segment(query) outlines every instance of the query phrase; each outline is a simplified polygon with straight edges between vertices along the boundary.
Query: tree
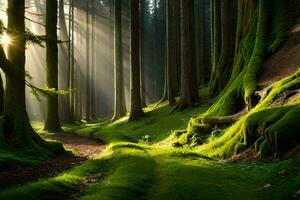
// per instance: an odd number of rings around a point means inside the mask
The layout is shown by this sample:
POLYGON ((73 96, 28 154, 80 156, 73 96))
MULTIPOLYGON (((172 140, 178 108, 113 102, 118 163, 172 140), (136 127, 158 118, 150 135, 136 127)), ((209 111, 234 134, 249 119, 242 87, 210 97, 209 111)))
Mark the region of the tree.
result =
POLYGON ((216 1, 213 3, 214 20, 213 24, 214 28, 214 37, 213 41, 214 43, 213 66, 213 70, 211 79, 210 84, 210 90, 212 94, 217 94, 221 92, 224 88, 229 80, 232 69, 235 52, 235 38, 236 32, 237 10, 237 0, 225 0, 220 2, 216 1), (219 21, 220 18, 221 29, 221 35, 219 36, 219 21), (221 41, 220 51, 219 55, 219 41, 221 41), (221 6, 221 12, 218 10, 218 6, 221 6), (218 13, 222 13, 219 19, 218 13))
POLYGON ((114 115, 113 120, 116 120, 121 118, 126 115, 125 100, 124 96, 123 79, 123 74, 122 53, 122 21, 121 23, 122 18, 121 11, 122 11, 121 6, 121 0, 115 0, 115 7, 114 12, 115 10, 114 18, 115 16, 114 22, 115 24, 114 29, 115 27, 114 36, 114 48, 115 52, 114 56, 115 84, 114 89, 115 93, 114 106, 114 115))
MULTIPOLYGON (((57 33, 57 0, 47 0, 46 3, 46 84, 48 88, 58 91, 58 49, 57 44, 58 40, 57 33)), ((43 130, 54 131, 60 131, 61 127, 59 119, 58 108, 58 95, 54 93, 54 94, 47 96, 47 113, 45 125, 43 130)))
POLYGON ((141 9, 140 16, 140 59, 141 65, 140 63, 141 69, 141 97, 142 107, 146 107, 146 86, 145 81, 146 83, 145 72, 145 54, 144 56, 145 50, 144 52, 145 44, 145 36, 144 38, 145 32, 145 11, 146 11, 145 7, 146 7, 145 3, 146 3, 145 1, 141 1, 140 4, 141 9))
POLYGON ((0 76, 0 116, 3 112, 4 108, 4 94, 3 81, 1 75, 0 76))
POLYGON ((195 58, 195 44, 194 13, 194 0, 180 0, 181 6, 181 89, 180 108, 191 107, 198 99, 198 93, 196 73, 195 58))
POLYGON ((33 148, 42 148, 46 151, 53 152, 59 152, 63 151, 62 145, 52 145, 41 138, 33 129, 29 121, 26 109, 25 94, 25 46, 26 42, 25 37, 25 0, 9 0, 7 12, 8 14, 8 33, 10 37, 14 38, 13 43, 7 46, 7 58, 5 54, 2 46, 0 46, 0 66, 6 77, 6 86, 4 100, 4 111, 0 120, 0 143, 3 144, 20 147, 24 147, 29 146, 33 148))
POLYGON ((91 90, 90 77, 91 79, 90 72, 90 67, 91 69, 90 62, 90 8, 89 1, 87 0, 86 3, 86 111, 86 115, 85 117, 88 122, 91 118, 91 90))
POLYGON ((197 82, 199 86, 203 86, 205 83, 206 74, 206 70, 208 65, 207 58, 206 53, 207 55, 208 49, 207 50, 206 47, 205 43, 207 38, 206 36, 205 29, 205 1, 203 0, 199 2, 199 45, 199 65, 197 70, 198 82, 197 82))
POLYGON ((139 47, 140 49, 139 40, 139 0, 130 0, 130 10, 131 14, 130 18, 131 24, 131 57, 131 95, 130 93, 131 99, 130 121, 131 120, 136 120, 142 116, 143 112, 141 104, 140 83, 140 54, 139 47))
POLYGON ((166 47, 167 55, 166 54, 167 59, 166 66, 167 66, 166 75, 166 80, 167 78, 166 85, 167 97, 170 105, 176 104, 175 103, 175 88, 176 74, 175 74, 177 66, 177 61, 176 57, 178 56, 176 53, 177 49, 176 30, 176 13, 175 8, 176 10, 175 4, 179 3, 178 2, 173 0, 167 0, 166 10, 167 12, 166 22, 167 28, 166 27, 167 33, 166 31, 167 39, 167 43, 166 47))
MULTIPOLYGON (((68 65, 68 73, 69 77, 68 88, 72 90, 75 89, 75 66, 74 49, 75 51, 74 44, 74 38, 75 40, 74 33, 74 2, 73 0, 69 0, 69 37, 68 50, 69 54, 68 65)), ((69 100, 70 108, 71 112, 74 117, 74 119, 76 119, 75 114, 75 105, 76 96, 74 93, 74 91, 71 91, 69 95, 69 100)))
MULTIPOLYGON (((65 89, 63 90, 67 90, 72 89, 69 87, 70 77, 70 59, 68 58, 70 55, 70 50, 69 52, 71 42, 66 43, 61 43, 59 46, 59 79, 60 79, 59 83, 62 84, 59 86, 65 89)), ((70 99, 69 95, 61 95, 59 99, 59 105, 61 105, 59 108, 60 113, 59 111, 60 120, 65 123, 73 123, 75 122, 75 118, 74 114, 71 110, 70 99)), ((64 41, 67 41, 71 39, 69 35, 71 30, 68 31, 66 22, 66 18, 64 10, 65 2, 64 0, 59 0, 59 15, 60 39, 64 41)), ((71 21, 70 19, 69 24, 69 26, 71 21)))
POLYGON ((92 0, 91 2, 92 6, 93 10, 92 8, 91 31, 91 40, 92 42, 91 47, 92 51, 91 58, 91 67, 92 65, 90 82, 91 86, 91 118, 92 120, 96 120, 97 119, 96 112, 96 100, 95 102, 96 94, 95 88, 96 72, 95 56, 96 54, 94 50, 95 48, 96 37, 94 36, 96 35, 95 28, 96 15, 95 14, 95 0, 92 0))

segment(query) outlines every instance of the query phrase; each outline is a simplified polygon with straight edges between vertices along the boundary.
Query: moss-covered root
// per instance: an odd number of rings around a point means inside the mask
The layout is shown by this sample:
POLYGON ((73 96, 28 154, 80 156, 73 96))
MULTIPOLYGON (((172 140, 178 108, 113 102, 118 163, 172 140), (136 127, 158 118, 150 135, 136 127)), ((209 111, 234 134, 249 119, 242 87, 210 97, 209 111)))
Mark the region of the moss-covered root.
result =
POLYGON ((31 149, 38 149, 46 153, 51 154, 57 154, 65 152, 64 148, 62 144, 57 142, 48 142, 43 139, 35 132, 30 123, 28 117, 26 113, 17 117, 12 121, 6 114, 2 114, 0 118, 0 144, 3 146, 9 146, 17 148, 24 147, 31 149))
POLYGON ((284 107, 278 107, 269 109, 265 109, 253 114, 249 116, 245 122, 246 140, 247 144, 255 144, 255 148, 262 156, 269 155, 279 155, 285 152, 300 142, 298 132, 300 124, 300 106, 286 106, 284 107))
POLYGON ((291 105, 271 108, 273 104, 282 92, 288 92, 300 88, 300 69, 298 72, 278 82, 274 85, 269 93, 257 106, 244 116, 232 126, 227 129, 221 136, 213 139, 198 148, 201 153, 205 153, 211 156, 223 158, 228 158, 245 149, 256 146, 256 149, 262 153, 276 154, 284 153, 294 145, 295 143, 288 141, 292 140, 296 142, 299 142, 297 133, 299 121, 299 101, 295 102, 291 105), (287 127, 293 127, 293 131, 287 130, 287 127))
POLYGON ((300 108, 298 105, 298 107, 291 110, 284 115, 282 116, 283 117, 267 129, 265 133, 265 137, 269 145, 273 152, 277 154, 284 153, 294 146, 300 142, 300 136, 299 132, 300 128, 300 108))

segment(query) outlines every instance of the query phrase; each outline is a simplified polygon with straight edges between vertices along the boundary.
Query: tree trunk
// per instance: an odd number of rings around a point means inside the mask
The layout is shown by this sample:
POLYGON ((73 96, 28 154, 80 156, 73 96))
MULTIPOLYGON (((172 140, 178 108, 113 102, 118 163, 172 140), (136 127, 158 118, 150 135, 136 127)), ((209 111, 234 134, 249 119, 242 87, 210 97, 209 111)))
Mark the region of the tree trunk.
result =
POLYGON ((74 33, 74 0, 68 0, 70 1, 69 20, 69 38, 70 42, 69 47, 69 75, 70 73, 69 88, 73 91, 71 91, 69 96, 70 102, 70 108, 73 115, 76 120, 76 95, 74 90, 75 88, 75 66, 74 49, 75 51, 74 44, 74 38, 75 40, 74 33))
POLYGON ((86 3, 86 41, 86 104, 85 111, 86 111, 85 115, 85 119, 88 121, 90 121, 91 117, 91 106, 90 108, 91 103, 90 98, 91 94, 90 89, 91 89, 90 84, 90 18, 89 10, 90 10, 89 0, 87 0, 86 3))
MULTIPOLYGON (((48 88, 58 90, 58 58, 57 35, 57 0, 47 0, 46 3, 46 84, 48 88)), ((60 131, 61 129, 58 112, 58 94, 47 95, 47 113, 45 125, 44 130, 53 131, 60 131)))
MULTIPOLYGON (((4 56, 4 52, 1 46, 2 55, 1 58, 1 63, 9 64, 9 71, 5 71, 6 79, 6 84, 4 106, 4 111, 0 121, 1 126, 0 133, 0 143, 2 143, 17 147, 21 147, 30 146, 35 148, 37 147, 41 147, 50 152, 59 152, 63 151, 62 146, 52 146, 41 138, 32 128, 26 111, 25 92, 25 37, 24 39, 25 31, 25 0, 9 0, 7 12, 8 16, 8 30, 14 30, 7 33, 14 39, 13 45, 8 45, 7 54, 8 52, 8 61, 4 56), (17 76, 13 76, 10 72, 17 74, 17 76)), ((6 67, 2 65, 1 68, 6 67)))
POLYGON ((140 53, 140 59, 141 65, 140 63, 141 71, 141 100, 142 106, 143 108, 147 106, 146 103, 146 87, 145 80, 146 82, 145 73, 145 62, 144 57, 145 59, 144 50, 144 44, 145 26, 145 17, 144 19, 145 11, 145 1, 141 1, 140 4, 141 4, 140 21, 140 53))
MULTIPOLYGON (((59 59, 60 79, 61 87, 67 90, 72 89, 69 87, 70 77, 70 59, 68 58, 70 55, 70 45, 70 41, 69 41, 67 46, 63 43, 59 45, 59 59), (67 57, 68 59, 67 63, 66 64, 67 57)), ((74 113, 71 112, 70 101, 69 95, 63 95, 59 98, 59 102, 61 106, 59 109, 60 109, 60 120, 65 123, 74 123, 75 121, 74 113)), ((65 6, 64 0, 59 0, 59 26, 61 30, 59 31, 61 39, 62 41, 70 40, 70 36, 69 37, 68 32, 66 23, 66 19, 64 11, 64 4, 65 6)), ((69 33, 70 34, 70 30, 69 33)))
POLYGON ((91 27, 92 37, 92 43, 91 50, 92 48, 91 60, 92 64, 91 75, 90 79, 91 77, 90 83, 91 81, 91 118, 92 120, 96 120, 97 119, 96 112, 96 102, 95 97, 96 99, 95 91, 95 87, 96 73, 95 73, 96 71, 95 66, 96 68, 95 59, 95 55, 96 55, 94 50, 95 48, 95 41, 96 43, 95 36, 95 23, 96 19, 94 7, 95 7, 95 0, 92 0, 92 9, 93 7, 92 16, 92 20, 91 24, 92 28, 91 27))
POLYGON ((140 48, 139 41, 139 0, 130 0, 131 20, 131 74, 131 105, 130 116, 130 120, 136 120, 140 118, 143 114, 143 112, 141 104, 140 83, 140 55, 139 46, 140 48))
POLYGON ((198 84, 199 86, 203 86, 205 83, 205 79, 206 69, 208 64, 206 60, 206 52, 208 52, 208 49, 205 48, 206 35, 205 34, 205 1, 203 0, 201 2, 200 0, 199 10, 200 14, 199 19, 199 34, 200 38, 199 43, 200 48, 199 49, 199 57, 198 76, 198 84))
MULTIPOLYGON (((215 64, 217 57, 218 53, 216 51, 214 57, 214 66, 213 73, 210 85, 210 89, 212 94, 217 94, 221 92, 224 88, 229 80, 232 69, 235 52, 235 42, 236 28, 237 6, 237 0, 222 0, 221 3, 221 52, 217 64, 215 64)), ((218 18, 217 13, 215 15, 215 21, 213 25, 218 26, 217 21, 218 18)), ((218 12, 218 3, 215 3, 215 8, 213 12, 218 12)), ((214 41, 215 39, 215 45, 219 44, 218 43, 218 36, 215 36, 214 41)), ((215 28, 215 34, 218 34, 217 26, 215 28)), ((216 47, 215 51, 219 50, 216 47)))
POLYGON ((177 64, 176 61, 176 57, 178 56, 176 53, 177 49, 176 46, 177 40, 176 42, 176 37, 175 14, 175 7, 176 1, 172 0, 167 0, 167 6, 166 4, 167 10, 167 18, 166 22, 167 28, 167 49, 167 56, 166 54, 167 60, 166 64, 167 68, 166 72, 167 82, 166 86, 167 92, 167 97, 170 105, 176 104, 175 103, 175 92, 174 87, 175 89, 174 83, 175 83, 174 79, 176 79, 176 75, 175 73, 177 64))
POLYGON ((194 103, 198 100, 198 93, 196 73, 195 60, 195 44, 194 15, 194 0, 181 0, 181 70, 182 68, 181 75, 181 91, 180 108, 192 107, 194 103))
POLYGON ((0 116, 3 112, 4 108, 4 91, 3 84, 3 80, 0 74, 0 116))
POLYGON ((181 21, 180 12, 180 1, 176 1, 175 5, 174 3, 175 21, 175 25, 176 43, 175 41, 176 47, 176 54, 175 61, 176 59, 176 64, 174 68, 174 82, 174 91, 176 95, 175 95, 176 97, 180 95, 181 81, 181 32, 180 25, 181 21))
POLYGON ((220 1, 218 0, 211 0, 211 55, 212 69, 210 81, 209 85, 211 94, 215 94, 215 80, 214 82, 217 72, 217 65, 219 60, 221 49, 221 8, 220 1))
POLYGON ((114 87, 115 92, 114 109, 114 113, 113 120, 117 120, 125 116, 127 114, 126 113, 123 82, 123 74, 122 53, 122 21, 121 23, 122 18, 121 11, 122 11, 121 6, 121 0, 115 0, 114 3, 115 3, 115 7, 114 12, 115 10, 114 18, 115 16, 114 22, 115 24, 114 29, 115 27, 114 44, 115 53, 114 58, 115 82, 115 89, 114 87))

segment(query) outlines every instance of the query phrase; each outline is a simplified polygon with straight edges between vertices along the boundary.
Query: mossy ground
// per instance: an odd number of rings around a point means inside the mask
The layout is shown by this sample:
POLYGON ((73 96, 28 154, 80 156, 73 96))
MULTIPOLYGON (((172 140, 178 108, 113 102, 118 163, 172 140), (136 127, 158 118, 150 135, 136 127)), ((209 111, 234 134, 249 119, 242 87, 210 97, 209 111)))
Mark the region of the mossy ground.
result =
POLYGON ((76 134, 89 135, 105 139, 108 144, 107 150, 98 157, 55 177, 13 188, 0 192, 0 199, 38 199, 63 197, 68 200, 70 194, 76 193, 79 184, 87 182, 88 178, 96 174, 102 174, 102 178, 94 184, 88 186, 81 195, 81 199, 151 199, 155 200, 176 199, 268 199, 291 199, 298 189, 300 180, 300 156, 284 161, 274 161, 270 163, 256 163, 236 164, 220 162, 207 157, 197 151, 185 147, 177 149, 167 144, 171 130, 184 128, 190 117, 204 112, 207 108, 195 108, 179 113, 170 114, 173 108, 163 104, 160 108, 147 108, 146 116, 139 121, 126 123, 127 117, 111 124, 88 124, 80 128, 69 127, 71 131, 75 129, 76 134), (271 183, 271 187, 263 187, 271 183))

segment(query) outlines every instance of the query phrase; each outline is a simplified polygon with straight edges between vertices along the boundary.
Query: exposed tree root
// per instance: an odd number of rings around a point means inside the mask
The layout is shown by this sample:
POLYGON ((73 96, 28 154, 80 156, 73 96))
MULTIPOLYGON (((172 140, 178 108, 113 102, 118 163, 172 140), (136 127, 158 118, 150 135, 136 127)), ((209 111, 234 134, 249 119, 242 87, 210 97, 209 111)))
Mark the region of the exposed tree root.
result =
POLYGON ((238 113, 232 115, 215 117, 203 117, 201 121, 202 121, 203 124, 217 125, 230 124, 231 124, 237 121, 248 112, 248 111, 244 109, 244 110, 238 113))

